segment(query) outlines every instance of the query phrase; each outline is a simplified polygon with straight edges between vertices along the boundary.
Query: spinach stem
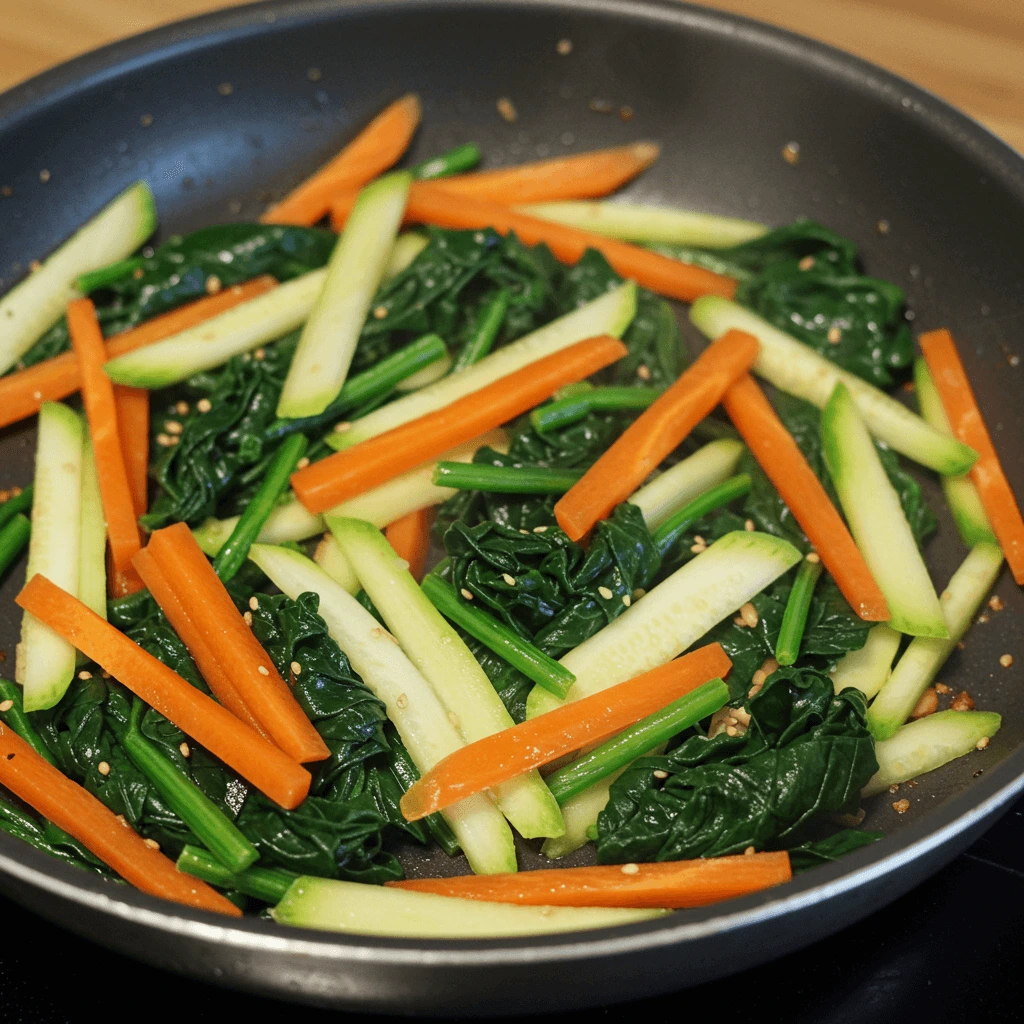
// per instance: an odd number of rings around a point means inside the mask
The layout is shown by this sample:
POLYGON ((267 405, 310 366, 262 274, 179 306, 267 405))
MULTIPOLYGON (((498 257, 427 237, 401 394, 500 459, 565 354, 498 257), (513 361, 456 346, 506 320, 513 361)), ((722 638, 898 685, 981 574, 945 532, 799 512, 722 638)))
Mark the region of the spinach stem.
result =
POLYGON ((474 490, 503 493, 532 494, 563 494, 575 484, 583 474, 583 470, 541 468, 537 467, 506 467, 482 464, 439 461, 436 465, 432 477, 433 484, 463 490, 474 490))
MULTIPOLYGON (((420 774, 406 749, 397 738, 390 738, 392 749, 392 767, 393 773, 405 792, 420 778, 420 774)), ((460 851, 460 845, 449 824, 439 811, 426 816, 423 820, 434 839, 449 857, 456 856, 460 851)))
POLYGON ((31 532, 31 522, 23 513, 16 513, 0 531, 0 578, 19 555, 28 542, 31 532))
POLYGON ((314 416, 291 419, 278 419, 267 428, 265 436, 270 441, 298 432, 305 432, 332 424, 354 407, 386 397, 396 384, 445 356, 447 351, 444 341, 437 334, 427 334, 413 341, 401 349, 382 359, 369 369, 348 379, 335 400, 321 413, 314 416))
POLYGON ((423 161, 413 166, 412 171, 414 177, 421 180, 431 180, 449 176, 471 170, 481 161, 481 151, 475 143, 464 143, 436 156, 423 161))
POLYGON ((18 494, 0 504, 0 528, 4 527, 17 513, 24 513, 32 508, 34 486, 30 483, 18 494))
POLYGON ((591 412, 615 412, 647 409, 663 392, 658 388, 640 387, 599 387, 563 396, 534 410, 530 418, 534 428, 540 435, 568 426, 582 419, 591 412))
POLYGON ((776 660, 780 666, 792 665, 797 659, 810 607, 814 589, 823 569, 820 559, 815 555, 814 561, 807 557, 802 561, 788 598, 775 650, 776 660))
POLYGON ((504 321, 510 303, 511 295, 508 289, 502 288, 493 297, 483 311, 474 333, 463 347, 453 367, 452 372, 458 372, 477 362, 489 353, 504 321))
POLYGON ((214 569, 223 582, 227 582, 237 573, 247 558, 249 550, 276 506, 281 495, 288 486, 290 476, 309 445, 304 434, 293 434, 284 440, 274 457, 258 490, 241 515, 230 536, 218 553, 213 564, 214 569))
POLYGON ((564 699, 575 679, 574 674, 520 636, 508 626, 485 611, 461 599, 453 586, 433 572, 425 577, 421 585, 424 593, 441 614, 460 627, 529 678, 560 698, 564 699))
POLYGON ((753 482, 748 474, 737 474, 700 495, 662 523, 653 533, 653 538, 663 559, 671 549, 695 522, 710 513, 725 506, 737 498, 749 492, 753 482))
POLYGON ((172 809, 192 831, 229 870, 241 871, 250 866, 259 856, 258 852, 232 821, 188 778, 179 771, 141 732, 140 726, 145 704, 135 697, 127 729, 122 733, 121 742, 130 759, 151 782, 172 809))
POLYGON ((605 778, 643 754, 717 711, 729 700, 729 689, 720 678, 706 683, 611 738, 577 760, 553 773, 545 780, 560 805, 591 785, 605 778))
POLYGON ((77 279, 77 289, 87 295, 93 291, 111 284, 130 274, 145 264, 142 257, 130 257, 82 274, 77 279))
POLYGON ((0 711, 0 719, 22 739, 30 745, 34 751, 55 767, 59 767, 53 755, 32 724, 23 708, 21 688, 11 681, 0 679, 0 702, 5 703, 10 702, 11 706, 5 711, 0 711))
POLYGON ((210 884, 226 889, 233 889, 273 905, 277 904, 298 875, 284 869, 277 868, 251 867, 233 872, 206 850, 186 844, 177 861, 178 870, 198 878, 210 884))

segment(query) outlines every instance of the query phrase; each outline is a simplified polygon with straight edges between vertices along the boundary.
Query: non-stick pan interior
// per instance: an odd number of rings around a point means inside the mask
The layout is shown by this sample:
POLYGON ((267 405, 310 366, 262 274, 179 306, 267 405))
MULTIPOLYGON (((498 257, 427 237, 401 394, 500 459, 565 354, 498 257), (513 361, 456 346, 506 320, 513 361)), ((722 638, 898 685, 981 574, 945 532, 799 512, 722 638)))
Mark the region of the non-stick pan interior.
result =
MULTIPOLYGON (((272 3, 230 11, 117 45, 21 87, 0 100, 0 277, 6 287, 120 189, 140 176, 151 182, 161 216, 160 238, 212 222, 254 219, 267 203, 323 161, 387 101, 410 89, 423 97, 424 120, 410 156, 415 161, 464 141, 478 142, 489 167, 647 138, 663 145, 662 159, 625 192, 631 198, 780 223, 809 216, 857 240, 869 271, 905 287, 916 330, 948 325, 957 337, 1011 481, 1024 493, 1024 455, 1014 441, 1024 435, 1019 337, 1024 311, 1019 241, 1024 235, 1024 165, 1014 153, 942 103, 867 65, 776 30, 673 3, 394 3, 272 3), (516 119, 500 116, 498 99, 511 100, 516 119)), ((76 928, 150 960, 228 982, 331 1002, 425 1010, 509 1009, 501 999, 516 971, 473 986, 449 962, 445 985, 375 980, 387 972, 324 951, 333 940, 316 938, 286 972, 268 968, 283 937, 244 940, 262 951, 217 958, 226 936, 200 938, 204 955, 186 956, 158 910, 143 923, 132 908, 157 904, 131 896, 113 926, 97 927, 109 906, 68 911, 67 892, 43 898, 34 883, 7 880, 18 896, 76 928)), ((884 795, 870 803, 866 823, 893 837, 848 861, 851 868, 869 865, 948 823, 1024 769, 1024 701, 1019 668, 1000 667, 1000 654, 1019 654, 1024 601, 1008 576, 997 586, 1007 608, 975 628, 940 677, 1005 718, 989 749, 926 777, 909 793, 911 812, 898 816, 884 795)), ((864 896, 802 919, 770 947, 740 938, 683 965, 668 952, 639 974, 614 950, 589 963, 593 985, 516 994, 520 1008, 583 1004, 670 987, 742 967, 823 934, 891 898, 943 858, 935 852, 929 862, 908 856, 888 882, 864 878, 864 896)), ((34 429, 23 425, 0 433, 0 489, 29 482, 34 429)), ((927 553, 936 579, 942 584, 965 554, 932 480, 924 482, 942 524, 927 553)), ((0 643, 11 675, 19 617, 12 600, 23 579, 17 568, 0 590, 0 643)), ((731 904, 720 913, 769 906, 792 891, 806 892, 849 869, 842 865, 806 877, 786 891, 731 904)), ((4 840, 0 852, 62 880, 75 879, 4 840)), ((720 912, 705 910, 673 919, 706 929, 684 941, 710 951, 706 924, 720 912)), ((553 957, 542 942, 520 962, 553 957)), ((257 938, 269 927, 255 922, 244 933, 257 938)), ((569 959, 592 957, 585 942, 569 959)))

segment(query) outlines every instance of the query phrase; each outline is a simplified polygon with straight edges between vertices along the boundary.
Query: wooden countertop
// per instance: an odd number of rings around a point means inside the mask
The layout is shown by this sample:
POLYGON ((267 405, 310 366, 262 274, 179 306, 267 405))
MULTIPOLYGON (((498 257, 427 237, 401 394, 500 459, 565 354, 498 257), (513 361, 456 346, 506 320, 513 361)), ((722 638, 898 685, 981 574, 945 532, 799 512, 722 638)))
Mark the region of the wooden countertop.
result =
MULTIPOLYGON (((977 118, 1024 153, 1024 0, 704 0, 705 4, 785 26, 863 56, 926 87, 977 118)), ((235 4, 236 0, 69 0, 0 0, 0 91, 55 64, 109 42, 167 22, 235 4)))

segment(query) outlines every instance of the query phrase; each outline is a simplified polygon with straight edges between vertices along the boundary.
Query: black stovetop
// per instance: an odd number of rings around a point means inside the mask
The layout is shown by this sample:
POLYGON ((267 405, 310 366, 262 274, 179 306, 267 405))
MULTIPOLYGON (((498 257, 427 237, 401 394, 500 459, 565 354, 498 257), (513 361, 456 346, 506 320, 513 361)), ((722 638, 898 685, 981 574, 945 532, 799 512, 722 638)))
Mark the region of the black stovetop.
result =
MULTIPOLYGON (((926 1020, 933 1023, 1024 1019, 1024 798, 973 846, 936 876, 880 912, 816 945, 765 965, 699 988, 619 1006, 559 1015, 560 1024, 594 1024, 595 1020, 682 1021, 698 1012, 713 1024, 752 1020, 834 1024, 926 1020)), ((6 900, 0 899, 0 1019, 5 1024, 74 1024, 87 1020, 111 1021, 133 1017, 144 1020, 217 1021, 301 1020, 302 1024, 319 1024, 357 1015, 283 1006, 275 1001, 223 990, 172 976, 110 952, 47 923, 6 900)))

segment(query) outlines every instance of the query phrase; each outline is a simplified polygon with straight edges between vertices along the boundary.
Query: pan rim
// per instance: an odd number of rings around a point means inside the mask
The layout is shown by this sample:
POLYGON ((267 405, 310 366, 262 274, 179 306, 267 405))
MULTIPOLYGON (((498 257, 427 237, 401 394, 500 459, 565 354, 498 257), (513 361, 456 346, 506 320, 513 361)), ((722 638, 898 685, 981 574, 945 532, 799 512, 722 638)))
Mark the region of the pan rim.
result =
MULTIPOLYGON (((56 861, 9 837, 0 834, 0 884, 21 883, 102 914, 183 938, 213 940, 238 950, 285 951, 343 964, 372 960, 393 965, 486 967, 592 958, 652 950, 768 922, 853 891, 937 850, 1001 809, 1024 789, 1024 747, 1020 748, 965 791, 879 843, 786 884, 781 897, 767 892, 652 922, 596 931, 523 939, 461 940, 406 940, 375 936, 354 936, 279 926, 252 918, 229 923, 212 914, 170 904, 56 861)), ((1024 204, 1024 158, 983 125, 928 91, 868 61, 799 34, 738 15, 669 0, 464 0, 461 7, 511 8, 611 15, 635 21, 660 21, 677 28, 737 37, 753 48, 779 53, 795 64, 840 78, 846 85, 872 95, 922 123, 951 146, 967 151, 1024 204)), ((398 13, 442 7, 442 0, 264 0, 166 25, 94 50, 36 76, 0 96, 0 135, 67 96, 95 86, 126 71, 172 58, 177 52, 265 31, 268 25, 296 25, 375 11, 398 13)))

